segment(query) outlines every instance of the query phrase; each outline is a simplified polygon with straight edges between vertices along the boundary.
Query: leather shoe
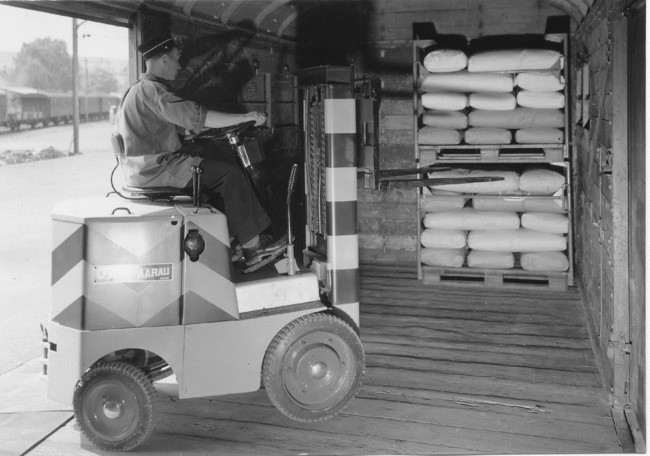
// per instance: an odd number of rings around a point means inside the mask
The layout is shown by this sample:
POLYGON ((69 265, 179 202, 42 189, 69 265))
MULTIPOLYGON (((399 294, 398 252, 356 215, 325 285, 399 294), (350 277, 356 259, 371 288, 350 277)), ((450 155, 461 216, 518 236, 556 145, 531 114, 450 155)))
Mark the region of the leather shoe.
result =
POLYGON ((286 234, 273 243, 270 238, 265 236, 260 236, 260 240, 256 246, 248 248, 243 248, 243 255, 246 265, 250 266, 259 262, 267 257, 275 254, 286 248, 288 244, 288 237, 286 234))

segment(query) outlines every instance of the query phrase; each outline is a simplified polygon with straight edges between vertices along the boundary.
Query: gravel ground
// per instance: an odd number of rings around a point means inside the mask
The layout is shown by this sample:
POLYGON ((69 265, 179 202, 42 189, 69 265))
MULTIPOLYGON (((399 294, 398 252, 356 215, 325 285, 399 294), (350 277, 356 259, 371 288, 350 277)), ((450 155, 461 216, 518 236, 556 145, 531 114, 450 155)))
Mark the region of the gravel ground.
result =
MULTIPOLYGON (((13 369, 41 354, 39 322, 46 323, 49 319, 51 270, 50 265, 52 235, 50 214, 55 201, 77 197, 106 194, 111 190, 109 179, 115 160, 110 145, 110 135, 114 127, 107 121, 80 124, 80 155, 0 167, 0 191, 3 196, 0 202, 0 302, 0 374, 13 369)), ((40 150, 51 146, 66 153, 72 137, 72 126, 68 125, 0 134, 0 152, 7 150, 40 150)))

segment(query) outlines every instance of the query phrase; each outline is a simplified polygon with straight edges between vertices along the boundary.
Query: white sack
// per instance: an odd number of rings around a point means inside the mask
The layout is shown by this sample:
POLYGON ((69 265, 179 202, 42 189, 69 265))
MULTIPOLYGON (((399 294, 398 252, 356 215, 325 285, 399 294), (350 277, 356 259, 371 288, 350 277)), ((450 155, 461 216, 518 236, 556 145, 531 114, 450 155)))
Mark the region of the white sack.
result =
POLYGON ((468 105, 468 95, 463 93, 447 92, 443 92, 439 93, 423 93, 421 97, 422 106, 428 109, 437 110, 459 111, 465 109, 468 105))
POLYGON ((561 144, 564 140, 564 131, 556 128, 528 128, 515 131, 515 142, 522 144, 561 144))
POLYGON ((421 200, 421 209, 427 212, 445 212, 463 208, 468 198, 466 198, 457 193, 445 191, 433 190, 430 195, 423 196, 421 200))
POLYGON ((515 108, 517 103, 514 93, 498 92, 477 92, 475 93, 471 93, 469 97, 469 106, 476 109, 489 110, 511 110, 515 108))
POLYGON ((520 261, 521 265, 524 270, 531 271, 558 272, 562 272, 568 270, 569 266, 569 260, 563 252, 526 252, 521 254, 520 261))
POLYGON ((467 249, 448 249, 426 248, 421 249, 421 262, 427 265, 443 267, 462 267, 464 263, 467 252, 467 249))
POLYGON ((422 123, 426 126, 430 126, 439 128, 458 129, 466 129, 468 126, 468 122, 467 113, 460 111, 427 111, 422 116, 422 123))
POLYGON ((515 212, 523 212, 524 208, 525 198, 517 197, 512 198, 508 197, 498 198, 494 198, 477 195, 472 198, 472 206, 476 209, 483 211, 493 211, 500 212, 498 211, 515 212))
POLYGON ((471 250, 467 257, 468 266, 472 268, 495 269, 508 269, 514 267, 514 254, 511 252, 495 252, 476 250, 471 250))
POLYGON ((561 201, 553 199, 529 198, 512 196, 514 197, 493 198, 478 195, 473 197, 472 204, 474 208, 484 211, 529 212, 539 212, 562 213, 564 212, 561 201))
POLYGON ((469 57, 468 62, 468 71, 473 72, 506 71, 533 70, 542 70, 558 68, 559 69, 563 68, 563 56, 558 52, 553 50, 541 49, 513 49, 509 50, 502 50, 486 51, 475 54, 469 57))
POLYGON ((469 125, 477 127, 491 127, 511 129, 530 128, 560 128, 564 127, 564 114, 561 110, 541 109, 537 109, 518 107, 513 110, 505 111, 498 111, 476 110, 469 113, 469 125))
POLYGON ((468 246, 472 249, 492 251, 519 252, 558 251, 566 250, 567 246, 566 237, 560 234, 536 232, 522 227, 518 229, 482 231, 475 230, 470 232, 467 239, 468 246))
POLYGON ((421 235, 421 243, 424 247, 431 248, 459 249, 466 247, 467 232, 460 230, 441 230, 425 229, 421 235))
POLYGON ((563 92, 539 91, 532 91, 524 90, 517 93, 516 101, 519 106, 531 108, 544 109, 560 109, 565 107, 565 98, 563 92))
POLYGON ((524 210, 527 212, 542 212, 561 213, 565 213, 561 200, 554 199, 527 198, 524 204, 524 210))
POLYGON ((519 189, 524 192, 532 194, 551 195, 561 188, 565 183, 565 178, 563 174, 547 169, 535 168, 533 169, 528 169, 521 174, 519 181, 519 189))
POLYGON ((424 218, 423 223, 426 228, 448 230, 461 230, 465 231, 478 230, 516 230, 520 225, 520 220, 518 214, 513 212, 486 212, 471 208, 465 208, 455 211, 436 213, 427 213, 424 218))
POLYGON ((424 57, 423 65, 429 72, 438 73, 456 72, 464 69, 467 65, 467 56, 463 51, 451 49, 439 49, 430 52, 424 57))
POLYGON ((418 143, 428 145, 454 145, 459 144, 462 140, 462 131, 445 128, 439 128, 428 126, 426 126, 418 131, 418 143))
POLYGON ((562 91, 565 86, 565 79, 560 73, 536 72, 525 72, 523 73, 518 73, 515 78, 515 84, 522 89, 534 91, 562 91))
POLYGON ((512 92, 514 88, 514 75, 506 73, 483 74, 477 73, 457 72, 455 73, 433 74, 426 75, 421 79, 420 88, 426 92, 463 92, 467 93, 474 92, 512 92))
POLYGON ((538 212, 526 212, 521 215, 521 223, 522 227, 535 231, 563 234, 568 233, 569 229, 569 221, 567 216, 563 214, 538 212))
POLYGON ((500 128, 470 128, 464 132, 464 139, 467 144, 477 145, 484 144, 510 144, 513 136, 509 130, 500 128))
POLYGON ((449 184, 437 186, 436 189, 441 190, 452 191, 460 193, 498 193, 516 191, 519 187, 519 174, 513 171, 501 170, 470 170, 461 168, 431 173, 427 174, 429 179, 456 177, 502 177, 504 180, 497 181, 469 183, 449 184))

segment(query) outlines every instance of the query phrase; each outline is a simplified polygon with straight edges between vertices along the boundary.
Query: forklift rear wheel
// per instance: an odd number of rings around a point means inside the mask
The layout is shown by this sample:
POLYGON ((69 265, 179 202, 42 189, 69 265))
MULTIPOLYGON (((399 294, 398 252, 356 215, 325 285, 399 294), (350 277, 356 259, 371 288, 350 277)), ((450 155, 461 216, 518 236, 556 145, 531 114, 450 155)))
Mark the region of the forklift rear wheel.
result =
POLYGON ((354 397, 359 389, 365 368, 365 356, 362 344, 356 332, 344 321, 328 313, 316 313, 301 317, 290 323, 278 333, 270 345, 265 356, 263 367, 263 378, 266 391, 273 404, 288 417, 301 422, 315 422, 327 420, 342 411, 354 397))
POLYGON ((127 451, 140 445, 149 435, 154 428, 158 402, 156 393, 149 378, 139 369, 132 365, 122 362, 109 362, 100 364, 86 372, 77 384, 74 394, 74 412, 81 429, 88 439, 100 449, 111 451, 127 451))

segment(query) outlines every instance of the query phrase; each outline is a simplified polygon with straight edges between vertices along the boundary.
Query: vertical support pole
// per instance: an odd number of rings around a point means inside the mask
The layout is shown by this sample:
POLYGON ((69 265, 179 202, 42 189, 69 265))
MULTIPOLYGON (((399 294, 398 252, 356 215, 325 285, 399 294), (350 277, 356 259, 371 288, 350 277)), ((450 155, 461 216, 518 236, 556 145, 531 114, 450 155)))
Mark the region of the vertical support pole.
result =
POLYGON ((618 343, 614 352, 613 407, 622 409, 629 403, 626 387, 630 375, 629 364, 629 355, 624 347, 629 343, 630 313, 629 290, 629 256, 628 252, 629 236, 628 218, 629 214, 628 174, 628 84, 627 61, 628 51, 627 32, 628 20, 623 14, 626 2, 617 1, 613 6, 610 16, 612 23, 611 47, 613 79, 612 94, 613 111, 612 118, 612 188, 613 238, 614 302, 613 329, 611 340, 618 343))
POLYGON ((79 25, 76 18, 72 18, 73 37, 72 35, 73 42, 72 47, 73 52, 72 67, 72 76, 73 96, 72 100, 73 108, 73 155, 79 154, 79 108, 78 85, 78 40, 77 33, 79 25))
POLYGON ((324 108, 324 121, 326 148, 326 161, 327 247, 328 264, 331 287, 328 300, 335 306, 345 306, 345 310, 358 324, 359 318, 359 284, 358 273, 359 265, 357 215, 357 168, 356 135, 356 105, 352 85, 325 85, 324 108))
POLYGON ((139 10, 130 21, 129 34, 128 41, 129 39, 129 84, 134 84, 145 71, 143 59, 137 51, 137 47, 142 43, 143 29, 143 14, 139 10))

